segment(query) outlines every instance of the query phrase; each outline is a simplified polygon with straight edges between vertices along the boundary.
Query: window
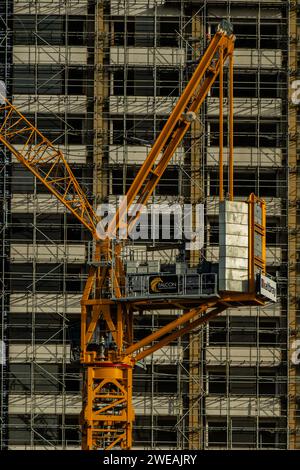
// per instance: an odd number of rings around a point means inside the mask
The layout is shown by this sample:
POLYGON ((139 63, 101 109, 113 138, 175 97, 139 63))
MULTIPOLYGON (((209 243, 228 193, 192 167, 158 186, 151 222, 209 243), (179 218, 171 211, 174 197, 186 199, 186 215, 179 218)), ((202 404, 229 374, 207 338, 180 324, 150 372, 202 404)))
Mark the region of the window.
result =
POLYGON ((259 431, 258 429, 259 434, 258 438, 259 440, 259 447, 265 449, 269 448, 270 449, 286 449, 286 426, 283 422, 280 426, 280 422, 274 420, 268 421, 260 418, 259 423, 259 431))
POLYGON ((117 20, 114 22, 113 29, 113 46, 120 46, 151 47, 155 46, 155 36, 156 38, 156 45, 159 47, 178 47, 178 32, 180 28, 179 19, 175 17, 159 17, 156 24, 157 25, 156 36, 155 31, 154 16, 137 16, 135 17, 127 17, 127 22, 117 20))
POLYGON ((63 34, 64 30, 64 17, 60 15, 51 15, 43 16, 39 15, 37 18, 33 15, 15 15, 13 23, 14 35, 14 44, 41 44, 45 45, 49 44, 56 45, 62 45, 64 42, 64 38, 63 34))
POLYGON ((216 395, 225 394, 226 392, 226 376, 225 372, 215 371, 209 373, 209 394, 218 394, 216 395))
MULTIPOLYGON (((44 314, 42 315, 38 315, 36 319, 34 328, 35 334, 35 340, 38 342, 43 342, 47 341, 47 344, 57 344, 62 338, 62 330, 61 332, 62 323, 59 315, 44 314)), ((16 341, 24 343, 30 343, 32 340, 32 318, 26 314, 19 314, 16 316, 12 316, 10 332, 10 338, 12 341, 16 341)), ((51 353, 49 350, 49 354, 51 357, 51 353)))
MULTIPOLYGON (((128 70, 126 78, 127 86, 125 91, 124 82, 125 79, 123 71, 114 71, 113 88, 113 93, 117 96, 122 96, 126 94, 129 96, 155 96, 153 70, 147 69, 137 69, 135 70, 128 70)), ((178 96, 179 90, 179 71, 158 69, 156 80, 157 85, 156 94, 158 96, 178 96)))
POLYGON ((260 320, 259 323, 259 341, 261 346, 273 346, 277 344, 278 343, 278 339, 279 333, 277 322, 276 320, 260 320))
POLYGON ((210 221, 209 238, 209 244, 212 245, 218 245, 219 241, 219 224, 216 222, 214 222, 210 221))
MULTIPOLYGON (((34 188, 34 176, 25 168, 19 164, 12 164, 12 175, 11 179, 12 183, 12 192, 17 193, 29 193, 33 192, 34 188)), ((92 169, 81 166, 78 167, 71 165, 73 173, 87 195, 91 195, 92 175, 92 169)), ((43 183, 38 180, 36 181, 37 187, 37 192, 49 194, 48 190, 43 183)), ((26 224, 30 223, 28 218, 26 217, 18 220, 23 224, 22 220, 26 224)), ((44 223, 42 216, 39 216, 40 218, 39 222, 42 224, 44 223)), ((47 169, 48 168, 44 167, 43 169, 46 173, 47 169)), ((57 218, 55 223, 59 223, 57 218)))
POLYGON ((261 147, 275 147, 280 146, 283 141, 283 134, 279 132, 279 127, 275 120, 272 122, 261 122, 260 127, 260 132, 258 135, 258 145, 261 147))
POLYGON ((88 95, 88 86, 93 87, 93 79, 88 83, 88 74, 86 69, 82 67, 78 66, 76 67, 70 67, 64 72, 68 75, 65 77, 66 83, 66 87, 65 94, 72 95, 80 95, 84 94, 88 95))
POLYGON ((232 434, 231 432, 232 446, 234 448, 251 448, 255 447, 256 443, 256 427, 255 418, 231 418, 231 424, 232 434))
POLYGON ((242 395, 256 395, 257 390, 256 371, 254 368, 243 367, 243 368, 233 367, 230 369, 229 386, 229 390, 231 394, 242 395))
POLYGON ((179 36, 178 34, 180 27, 179 19, 174 17, 160 17, 158 24, 159 31, 158 40, 158 46, 163 47, 178 47, 178 40, 179 36))
POLYGON ((33 214, 17 214, 13 213, 11 217, 12 217, 11 222, 12 220, 12 226, 10 230, 10 237, 13 242, 17 241, 21 241, 32 242, 33 238, 33 214))
POLYGON ((260 24, 260 47, 264 49, 277 49, 283 47, 285 37, 284 36, 283 26, 273 21, 267 23, 265 19, 260 24))
MULTIPOLYGON (((257 127, 256 123, 248 121, 247 122, 239 121, 240 122, 235 121, 234 126, 234 146, 239 147, 255 147, 257 144, 257 127)), ((219 146, 219 123, 216 121, 210 121, 210 146, 219 146)), ((224 119, 223 136, 224 134, 224 146, 227 146, 227 121, 228 120, 224 119)), ((268 147, 272 146, 274 142, 268 139, 268 147)), ((274 132, 274 125, 273 130, 274 132)))
POLYGON ((208 445, 212 447, 227 447, 227 424, 225 420, 220 420, 222 421, 214 422, 208 422, 208 445))
POLYGON ((31 445, 31 434, 33 430, 34 442, 37 445, 45 445, 45 440, 51 442, 55 445, 58 445, 59 433, 59 415, 41 414, 35 415, 34 424, 32 424, 31 416, 27 414, 17 415, 9 415, 8 429, 9 431, 9 441, 10 445, 31 445))
MULTIPOLYGON (((281 76, 281 72, 263 73, 258 73, 246 72, 239 71, 239 73, 234 73, 234 97, 239 98, 243 97, 248 98, 281 98, 285 92, 286 94, 284 77, 281 76)), ((219 97, 219 78, 217 78, 211 92, 211 96, 215 97, 219 97)), ((224 78, 224 90, 227 90, 227 76, 225 73, 224 78)))
POLYGON ((59 381, 58 372, 59 366, 55 364, 48 364, 38 365, 33 363, 31 364, 10 364, 9 373, 9 383, 10 391, 15 393, 20 392, 29 392, 32 386, 36 392, 42 392, 53 393, 59 391, 59 381))
POLYGON ((63 94, 62 79, 63 81, 62 70, 60 66, 42 65, 15 65, 13 68, 13 93, 18 94, 34 94, 36 91, 40 94, 63 94))
MULTIPOLYGON (((116 169, 112 170, 112 184, 113 194, 118 195, 125 194, 129 188, 132 183, 134 178, 137 173, 137 169, 135 170, 132 168, 127 168, 125 176, 122 169, 116 169)), ((156 195, 177 195, 179 190, 178 185, 179 181, 179 177, 178 170, 174 169, 167 169, 164 174, 156 188, 156 195)))
POLYGON ((118 46, 122 46, 126 45, 129 46, 150 47, 154 45, 154 18, 150 16, 146 17, 139 16, 137 17, 127 17, 126 23, 123 21, 115 21, 113 25, 114 30, 113 41, 113 45, 118 46))
POLYGON ((277 389, 279 392, 281 387, 282 389, 282 393, 284 393, 283 386, 282 388, 283 384, 280 381, 280 377, 277 377, 276 371, 274 370, 269 371, 265 370, 260 370, 259 375, 259 384, 258 382, 259 390, 259 395, 270 395, 275 396, 277 389))
POLYGON ((159 183, 156 188, 156 194, 159 195, 178 195, 179 193, 179 170, 175 169, 166 169, 159 183))
POLYGON ((154 82, 153 73, 149 70, 143 71, 145 70, 135 70, 133 73, 133 94, 137 96, 153 96, 154 94, 154 82))
POLYGON ((243 172, 241 171, 236 171, 238 170, 234 171, 234 191, 235 195, 248 197, 252 192, 256 193, 256 175, 255 170, 251 170, 243 172))
POLYGON ((66 370, 64 375, 65 379, 65 390, 66 392, 77 393, 81 391, 81 374, 78 366, 75 366, 71 364, 66 364, 66 370))
POLYGON ((284 77, 282 77, 280 72, 274 72, 276 73, 260 74, 260 98, 278 98, 283 97, 284 92, 286 94, 284 77))
POLYGON ((135 16, 135 28, 134 41, 134 45, 138 47, 149 47, 154 46, 154 17, 148 16, 150 17, 145 17, 135 16))
MULTIPOLYGON (((247 97, 251 98, 256 96, 256 74, 249 72, 246 74, 242 73, 234 74, 234 97, 238 98, 241 97, 247 97)), ((215 82, 212 88, 211 95, 213 97, 219 97, 219 76, 215 81, 215 82)), ((227 74, 224 74, 224 95, 226 96, 227 85, 228 81, 227 78, 227 74)))
POLYGON ((22 44, 35 45, 33 44, 44 45, 62 45, 67 44, 71 46, 74 45, 82 45, 86 44, 85 25, 86 25, 85 16, 71 16, 66 17, 62 15, 38 15, 37 17, 34 15, 15 15, 13 27, 14 33, 14 44, 18 45, 22 44))
MULTIPOLYGON (((241 48, 251 49, 257 48, 257 26, 255 22, 251 22, 251 20, 247 20, 247 22, 242 22, 239 20, 235 19, 233 23, 233 31, 236 37, 235 47, 240 49, 241 48)), ((219 23, 211 23, 211 35, 215 34, 219 23)))
POLYGON ((113 143, 123 145, 125 142, 129 145, 147 145, 150 147, 154 142, 155 135, 159 133, 161 128, 165 121, 157 119, 156 122, 156 134, 154 131, 154 122, 152 116, 144 115, 146 116, 141 115, 136 117, 128 118, 125 123, 126 129, 124 134, 124 126, 123 119, 115 119, 113 122, 113 143))
POLYGON ((238 48, 254 49, 257 48, 257 26, 255 22, 251 23, 248 19, 247 23, 242 23, 244 22, 238 23, 234 21, 233 26, 234 33, 236 37, 235 47, 238 48))
POLYGON ((226 319, 220 319, 218 320, 210 321, 208 325, 209 329, 209 345, 215 345, 226 344, 227 331, 226 330, 226 319))
POLYGON ((277 239, 278 233, 280 229, 275 222, 271 222, 267 221, 266 240, 266 242, 267 246, 272 245, 276 245, 277 243, 277 239))
POLYGON ((278 197, 277 192, 277 182, 278 178, 277 176, 277 172, 271 169, 267 170, 269 171, 264 171, 260 170, 259 175, 259 195, 262 197, 278 197))
POLYGON ((20 165, 18 164, 13 164, 12 167, 12 172, 11 187, 12 193, 24 193, 31 192, 33 191, 34 179, 33 175, 26 169, 20 165))
POLYGON ((250 122, 244 122, 240 121, 242 122, 235 122, 234 125, 234 146, 247 147, 252 147, 256 145, 255 142, 256 137, 257 133, 257 128, 256 123, 250 122))
MULTIPOLYGON (((64 438, 66 441, 68 446, 79 446, 81 441, 81 428, 79 420, 79 417, 75 415, 66 415, 64 416, 64 420, 63 427, 61 422, 59 429, 60 434, 64 428, 64 437, 60 435, 60 437, 60 439, 64 438)), ((62 420, 62 416, 59 416, 59 419, 62 420)))
POLYGON ((64 94, 75 95, 79 95, 87 93, 87 88, 88 84, 87 77, 87 70, 83 67, 70 67, 66 70, 62 67, 58 65, 44 65, 38 64, 36 65, 15 65, 13 68, 13 93, 18 94, 34 94, 37 92, 38 94, 59 95, 64 94))
POLYGON ((249 344, 247 345, 255 344, 256 340, 256 318, 246 318, 240 317, 238 318, 231 318, 230 323, 229 340, 232 346, 237 345, 244 345, 249 344))
POLYGON ((179 75, 179 71, 175 70, 167 70, 159 69, 157 75, 157 96, 179 96, 179 83, 180 79, 179 75))

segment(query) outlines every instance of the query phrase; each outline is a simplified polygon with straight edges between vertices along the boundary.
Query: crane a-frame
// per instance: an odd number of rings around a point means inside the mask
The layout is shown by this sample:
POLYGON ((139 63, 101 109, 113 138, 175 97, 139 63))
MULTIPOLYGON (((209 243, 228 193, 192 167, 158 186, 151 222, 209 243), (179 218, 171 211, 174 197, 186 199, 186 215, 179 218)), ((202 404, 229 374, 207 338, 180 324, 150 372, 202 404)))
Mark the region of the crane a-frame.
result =
MULTIPOLYGON (((227 308, 245 305, 263 305, 266 299, 273 299, 267 293, 276 288, 275 282, 265 276, 265 202, 253 195, 244 203, 233 203, 233 54, 235 38, 230 23, 223 20, 208 45, 192 76, 139 171, 107 230, 106 238, 100 240, 97 233, 99 219, 86 194, 80 186, 64 156, 41 132, 8 101, 4 99, 1 106, 0 141, 46 188, 64 204, 67 208, 92 234, 95 248, 81 302, 81 358, 85 376, 83 393, 82 428, 82 449, 111 449, 117 447, 128 450, 132 445, 132 429, 134 418, 132 402, 132 371, 136 362, 203 324, 227 308), (220 251, 219 273, 215 275, 213 288, 207 286, 204 273, 196 289, 178 289, 176 293, 163 294, 149 290, 149 274, 138 278, 140 287, 128 289, 128 274, 126 264, 122 260, 123 240, 111 238, 122 228, 129 232, 139 218, 139 213, 125 220, 133 204, 146 204, 153 193, 174 153, 189 129, 217 77, 219 77, 219 130, 220 138, 219 161, 219 196, 223 230, 223 258, 220 251), (134 343, 133 328, 134 312, 158 309, 176 308, 185 312, 172 322, 134 343), (229 90, 228 124, 229 134, 229 197, 225 202, 223 190, 223 72, 224 64, 228 62, 229 90), (230 240, 230 231, 232 236, 247 242, 239 265, 232 270, 229 266, 237 255, 226 252, 226 240, 230 240), (234 278, 234 273, 238 273, 240 268, 246 270, 247 280, 235 288, 240 281, 234 278), (109 336, 110 342, 103 342, 109 336)), ((131 276, 131 287, 138 277, 131 276)), ((186 283, 187 275, 181 279, 186 283)))

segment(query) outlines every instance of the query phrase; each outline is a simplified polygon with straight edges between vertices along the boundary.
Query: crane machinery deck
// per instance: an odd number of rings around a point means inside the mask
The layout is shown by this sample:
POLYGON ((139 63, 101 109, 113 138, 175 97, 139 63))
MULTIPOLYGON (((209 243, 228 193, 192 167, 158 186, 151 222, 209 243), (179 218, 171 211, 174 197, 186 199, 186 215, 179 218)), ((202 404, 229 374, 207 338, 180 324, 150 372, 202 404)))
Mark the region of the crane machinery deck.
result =
POLYGON ((64 156, 42 133, 4 97, 0 109, 0 142, 91 232, 93 239, 93 254, 89 262, 89 271, 81 302, 81 360, 84 370, 83 407, 81 416, 82 428, 82 449, 131 449, 134 414, 132 403, 132 374, 134 365, 148 355, 207 322, 227 308, 248 305, 263 305, 267 301, 276 301, 276 282, 266 274, 266 210, 264 201, 252 194, 247 201, 233 201, 233 54, 235 37, 230 23, 223 19, 206 50, 127 193, 109 224, 104 238, 99 237, 98 225, 100 220, 88 197, 80 186, 64 156), (137 223, 141 214, 140 208, 148 202, 174 154, 190 127, 218 76, 219 82, 219 214, 220 245, 219 263, 210 269, 201 264, 190 269, 185 261, 163 266, 145 265, 142 273, 125 256, 129 235, 137 223), (177 308, 184 312, 170 323, 135 343, 133 332, 134 312, 177 308), (229 141, 229 197, 224 199, 223 177, 224 69, 227 63, 229 95, 228 117, 229 141), (133 216, 126 217, 134 204, 138 209, 133 216), (117 236, 125 229, 126 238, 117 236))

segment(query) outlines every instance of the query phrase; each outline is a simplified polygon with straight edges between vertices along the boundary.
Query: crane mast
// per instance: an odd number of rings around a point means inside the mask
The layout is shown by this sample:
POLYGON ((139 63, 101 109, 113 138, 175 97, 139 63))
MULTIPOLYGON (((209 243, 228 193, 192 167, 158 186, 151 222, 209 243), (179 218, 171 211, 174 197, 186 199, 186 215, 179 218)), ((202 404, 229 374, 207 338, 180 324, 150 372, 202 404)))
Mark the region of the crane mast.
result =
POLYGON ((233 94, 232 90, 234 37, 230 23, 223 20, 204 53, 186 87, 173 110, 109 225, 104 239, 99 239, 97 226, 100 221, 85 192, 80 186, 63 154, 25 117, 6 99, 1 106, 0 141, 16 158, 23 165, 91 232, 94 242, 94 251, 81 301, 81 361, 84 370, 83 407, 81 415, 82 431, 82 448, 86 450, 122 448, 130 449, 132 445, 132 430, 134 419, 132 400, 132 372, 136 362, 203 324, 227 308, 243 305, 263 305, 265 301, 262 295, 257 295, 256 284, 257 271, 265 275, 265 202, 252 195, 247 204, 251 218, 249 233, 249 282, 247 291, 235 292, 229 289, 217 292, 217 286, 209 295, 203 291, 191 295, 187 292, 169 296, 140 294, 132 296, 128 292, 128 276, 122 254, 125 242, 117 237, 124 225, 128 236, 140 216, 139 210, 133 216, 127 217, 132 205, 143 205, 148 202, 176 150, 185 136, 215 81, 219 76, 220 94, 220 156, 219 166, 220 186, 220 202, 224 200, 223 191, 223 72, 225 63, 229 63, 229 201, 233 201, 233 94), (160 308, 173 308, 183 310, 183 314, 167 325, 134 343, 133 328, 134 313, 160 308), (259 256, 254 255, 254 233, 261 237, 263 249, 259 256), (261 220, 255 220, 255 205, 260 208, 261 220))

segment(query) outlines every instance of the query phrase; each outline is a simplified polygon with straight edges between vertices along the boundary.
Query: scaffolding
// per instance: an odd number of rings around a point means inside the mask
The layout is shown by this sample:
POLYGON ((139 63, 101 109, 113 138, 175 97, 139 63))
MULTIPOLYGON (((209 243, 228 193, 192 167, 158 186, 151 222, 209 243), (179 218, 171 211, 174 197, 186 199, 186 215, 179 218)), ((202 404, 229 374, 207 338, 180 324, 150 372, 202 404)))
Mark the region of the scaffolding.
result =
MULTIPOLYGON (((6 30, 0 49, 6 69, 1 72, 13 101, 64 153, 76 176, 95 206, 103 202, 114 205, 132 181, 221 18, 228 17, 234 25, 236 40, 234 83, 235 145, 235 198, 242 201, 253 191, 267 200, 268 252, 268 271, 278 279, 281 297, 275 306, 228 310, 206 326, 162 349, 138 364, 134 378, 135 433, 134 448, 163 449, 299 448, 299 376, 288 355, 291 343, 297 339, 299 238, 296 231, 297 203, 297 144, 296 139, 297 111, 288 100, 290 82, 296 75, 296 9, 289 1, 247 0, 241 5, 238 1, 132 0, 89 1, 85 0, 4 0, 6 30)), ((46 193, 37 181, 8 155, 1 170, 1 197, 6 208, 1 232, 3 249, 1 294, 2 310, 2 339, 9 362, 2 363, 1 388, 1 448, 21 449, 71 449, 80 447, 81 374, 79 364, 80 293, 86 280, 90 241, 89 235, 59 203, 46 193)), ((218 262, 218 97, 216 84, 187 137, 173 159, 149 204, 205 203, 205 250, 191 253, 188 261, 192 270, 201 257, 212 263, 218 262)), ((176 241, 168 244, 150 237, 147 243, 135 243, 130 250, 130 260, 138 262, 175 263, 182 254, 182 248, 176 241)), ((135 338, 153 331, 183 312, 171 310, 145 312, 135 317, 135 338)), ((228 123, 225 115, 224 133, 226 145, 228 123)), ((227 151, 225 147, 225 175, 227 179, 227 151)))

